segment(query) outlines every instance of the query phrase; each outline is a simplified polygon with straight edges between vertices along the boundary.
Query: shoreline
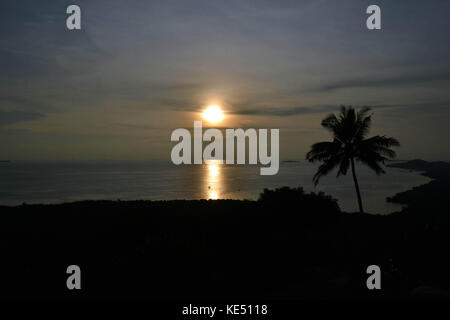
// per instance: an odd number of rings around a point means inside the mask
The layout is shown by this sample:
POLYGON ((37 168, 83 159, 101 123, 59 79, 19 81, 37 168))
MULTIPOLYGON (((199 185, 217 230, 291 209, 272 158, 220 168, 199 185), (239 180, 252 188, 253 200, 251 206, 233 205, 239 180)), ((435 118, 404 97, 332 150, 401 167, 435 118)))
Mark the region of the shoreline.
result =
MULTIPOLYGON (((0 245, 5 263, 0 266, 0 273, 9 275, 2 284, 2 293, 11 297, 39 297, 45 299, 72 299, 74 293, 66 290, 64 273, 68 265, 77 264, 89 276, 83 280, 83 298, 131 298, 156 300, 203 299, 236 299, 236 291, 241 299, 353 299, 385 299, 450 298, 449 258, 445 253, 450 239, 450 220, 445 205, 449 190, 426 192, 413 196, 416 201, 400 212, 387 215, 362 214, 341 211, 335 199, 322 193, 309 193, 300 188, 281 188, 276 190, 265 190, 260 201, 230 200, 106 201, 87 201, 50 205, 26 205, 3 208, 0 224, 0 245), (383 290, 375 296, 364 286, 366 279, 360 277, 371 264, 378 265, 383 272, 383 290)), ((435 180, 418 190, 441 182, 435 180)), ((450 180, 442 182, 448 187, 450 180)))
MULTIPOLYGON (((423 176, 432 179, 436 179, 436 171, 440 170, 434 170, 434 175, 428 172, 433 163, 420 160, 403 160, 401 161, 390 162, 385 166, 395 169, 403 173, 397 177, 395 173, 388 173, 388 178, 391 177, 398 184, 403 186, 400 188, 386 189, 384 185, 377 184, 379 192, 378 196, 379 200, 386 204, 384 210, 371 210, 367 207, 367 212, 378 215, 389 215, 393 213, 402 211, 407 203, 397 201, 397 196, 422 186, 427 185, 432 181, 425 178, 419 178, 414 182, 409 183, 400 176, 412 175, 419 177, 423 176)), ((0 204, 1 207, 18 207, 24 205, 57 205, 80 202, 113 201, 121 200, 123 202, 127 201, 131 202, 136 201, 150 201, 154 202, 161 201, 194 200, 208 200, 205 198, 181 197, 177 198, 139 197, 139 195, 131 198, 127 195, 123 197, 118 194, 116 196, 100 198, 94 197, 85 197, 81 198, 77 197, 71 197, 72 199, 65 199, 57 197, 46 199, 49 201, 40 201, 36 199, 23 199, 19 201, 10 202, 6 201, 0 204)), ((353 205, 353 190, 350 198, 345 194, 338 193, 341 191, 337 189, 333 179, 330 185, 325 184, 320 190, 312 189, 307 184, 299 185, 304 187, 306 191, 322 191, 326 194, 338 199, 341 210, 345 212, 354 212, 349 205, 349 200, 353 205)), ((272 189, 284 186, 295 188, 299 186, 288 180, 283 184, 276 185, 266 184, 261 184, 255 193, 252 197, 241 197, 224 192, 223 200, 250 200, 257 201, 260 194, 265 188, 272 189)), ((291 168, 290 164, 294 164, 302 162, 290 160, 287 164, 287 168, 291 168)), ((368 195, 366 201, 373 203, 373 196, 368 195)), ((439 166, 448 164, 444 162, 437 162, 439 166)))
POLYGON ((425 203, 430 206, 430 199, 433 199, 435 204, 440 203, 441 198, 444 199, 450 187, 450 163, 441 161, 432 162, 416 159, 401 163, 390 164, 386 167, 406 169, 412 171, 416 171, 432 180, 426 184, 420 185, 386 198, 387 202, 406 206, 402 211, 418 206, 425 207, 425 203))

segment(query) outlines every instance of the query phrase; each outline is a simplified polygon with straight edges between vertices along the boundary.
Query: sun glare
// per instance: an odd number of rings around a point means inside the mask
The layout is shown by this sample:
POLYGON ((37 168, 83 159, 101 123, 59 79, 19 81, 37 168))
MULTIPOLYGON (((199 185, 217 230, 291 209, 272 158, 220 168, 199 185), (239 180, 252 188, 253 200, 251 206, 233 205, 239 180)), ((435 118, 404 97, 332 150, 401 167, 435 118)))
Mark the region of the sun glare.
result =
POLYGON ((213 123, 221 121, 224 117, 224 115, 222 111, 219 106, 215 105, 211 105, 204 111, 202 115, 204 119, 208 121, 213 123))
POLYGON ((215 178, 217 177, 219 173, 219 169, 218 165, 210 164, 208 166, 209 171, 209 175, 211 178, 215 178))

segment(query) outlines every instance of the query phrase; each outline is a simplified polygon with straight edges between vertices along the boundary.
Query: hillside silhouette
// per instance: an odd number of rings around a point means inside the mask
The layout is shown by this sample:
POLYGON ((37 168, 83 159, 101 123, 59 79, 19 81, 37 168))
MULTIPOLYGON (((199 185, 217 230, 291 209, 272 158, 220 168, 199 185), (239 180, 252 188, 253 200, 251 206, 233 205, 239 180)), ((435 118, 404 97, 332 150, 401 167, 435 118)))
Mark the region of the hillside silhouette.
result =
POLYGON ((16 298, 98 299, 109 298, 139 298, 159 300, 190 299, 255 299, 286 300, 326 298, 348 299, 448 298, 450 287, 448 248, 450 222, 446 201, 432 206, 433 210, 424 211, 426 199, 399 212, 385 216, 341 212, 336 200, 322 193, 307 193, 301 188, 285 188, 264 190, 258 201, 226 200, 122 201, 86 201, 53 205, 25 205, 14 207, 3 207, 0 219, 0 249, 2 253, 1 271, 4 276, 0 290, 1 297, 16 298), (82 290, 77 292, 66 290, 66 267, 72 264, 80 265, 82 272, 82 290), (382 271, 382 290, 369 291, 366 287, 366 267, 373 264, 379 265, 382 271))

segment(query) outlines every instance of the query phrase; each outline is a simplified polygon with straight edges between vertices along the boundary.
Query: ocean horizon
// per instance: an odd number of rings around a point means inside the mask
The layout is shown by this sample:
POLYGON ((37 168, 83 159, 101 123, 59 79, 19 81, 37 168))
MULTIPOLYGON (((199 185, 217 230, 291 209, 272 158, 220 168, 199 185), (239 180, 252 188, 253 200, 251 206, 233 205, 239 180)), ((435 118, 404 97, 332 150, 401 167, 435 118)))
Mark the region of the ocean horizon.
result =
MULTIPOLYGON (((294 187, 302 187, 307 191, 324 192, 337 199, 341 210, 349 212, 357 212, 357 201, 352 178, 349 174, 336 178, 335 173, 322 178, 318 186, 314 187, 312 178, 318 166, 303 160, 281 162, 278 175, 271 176, 260 176, 259 171, 260 165, 226 165, 214 163, 198 165, 185 165, 177 166, 167 161, 153 160, 151 161, 108 161, 46 162, 16 161, 0 164, 0 205, 43 204, 53 204, 86 200, 157 200, 196 199, 243 199, 256 200, 264 188, 272 189, 285 186, 294 187)), ((363 166, 356 167, 366 212, 377 214, 386 214, 401 210, 402 206, 387 202, 386 198, 419 185, 424 184, 432 180, 416 171, 387 167, 386 174, 379 176, 363 166)))

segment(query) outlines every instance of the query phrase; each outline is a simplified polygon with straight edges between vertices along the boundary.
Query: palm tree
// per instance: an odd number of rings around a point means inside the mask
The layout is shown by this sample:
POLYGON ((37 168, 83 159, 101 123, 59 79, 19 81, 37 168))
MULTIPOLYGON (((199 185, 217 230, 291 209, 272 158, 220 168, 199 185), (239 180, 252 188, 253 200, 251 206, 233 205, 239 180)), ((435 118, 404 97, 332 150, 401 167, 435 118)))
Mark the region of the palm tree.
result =
POLYGON ((355 161, 361 162, 373 170, 378 175, 385 173, 381 165, 387 160, 395 158, 396 154, 390 147, 401 145, 395 138, 377 135, 370 138, 366 138, 370 129, 372 113, 369 113, 371 109, 366 107, 357 112, 351 107, 342 106, 341 111, 338 115, 332 114, 323 119, 321 125, 333 134, 333 142, 319 142, 312 145, 305 158, 311 162, 322 162, 313 178, 314 185, 317 185, 321 177, 331 172, 334 168, 338 167, 337 176, 344 175, 347 173, 349 167, 351 167, 360 212, 363 213, 363 209, 360 191, 355 169, 355 161))

